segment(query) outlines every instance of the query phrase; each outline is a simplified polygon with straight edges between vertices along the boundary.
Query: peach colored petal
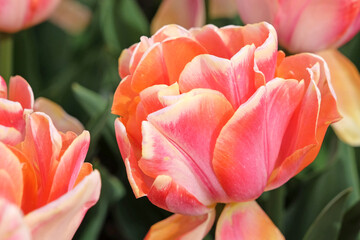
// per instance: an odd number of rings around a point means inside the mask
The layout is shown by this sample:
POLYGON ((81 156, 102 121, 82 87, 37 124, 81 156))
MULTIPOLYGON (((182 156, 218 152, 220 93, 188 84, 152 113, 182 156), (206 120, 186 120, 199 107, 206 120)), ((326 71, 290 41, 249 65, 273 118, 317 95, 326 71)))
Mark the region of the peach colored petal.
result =
POLYGON ((90 135, 88 131, 84 131, 83 133, 76 138, 66 150, 61 158, 56 170, 53 181, 51 190, 48 201, 52 201, 56 199, 64 194, 73 188, 74 186, 82 165, 84 161, 89 147, 90 141, 90 135), (71 171, 68 170, 71 169, 71 171))
POLYGON ((41 97, 36 99, 34 106, 34 111, 43 112, 47 114, 52 120, 54 124, 57 129, 58 130, 63 132, 72 131, 77 134, 81 134, 84 129, 84 127, 81 123, 80 121, 66 113, 62 107, 54 102, 48 99, 41 97))
POLYGON ((30 159, 32 159, 32 163, 38 177, 39 191, 39 206, 41 206, 47 202, 52 184, 52 179, 54 172, 54 168, 57 164, 56 159, 58 159, 61 149, 62 141, 61 136, 52 123, 50 118, 45 114, 40 112, 36 112, 27 116, 26 123, 26 134, 24 142, 22 144, 22 152, 30 159))
POLYGON ((133 54, 133 50, 135 46, 136 48, 136 44, 135 44, 130 47, 131 48, 125 49, 123 50, 118 60, 118 68, 119 74, 122 79, 126 77, 126 76, 130 74, 129 67, 130 69, 130 60, 133 54))
POLYGON ((173 179, 169 176, 164 175, 160 175, 156 177, 156 178, 147 195, 148 199, 155 205, 164 209, 175 213, 179 213, 193 216, 202 215, 211 211, 214 205, 207 207, 202 203, 192 194, 188 191, 182 186, 173 181, 173 179))
POLYGON ((211 18, 229 18, 235 16, 237 13, 236 4, 236 0, 212 0, 210 1, 209 2, 209 14, 211 18))
POLYGON ((81 222, 88 209, 98 201, 100 193, 101 181, 99 172, 96 170, 89 175, 73 189, 56 200, 30 213, 25 216, 25 221, 31 230, 31 233, 34 239, 71 239, 81 222))
POLYGON ((115 131, 118 145, 126 168, 127 176, 135 196, 138 198, 143 196, 149 191, 152 181, 150 178, 145 175, 139 167, 135 155, 133 148, 130 143, 126 130, 122 122, 118 119, 115 120, 115 131))
POLYGON ((168 24, 170 25, 166 25, 159 29, 151 38, 155 43, 157 42, 161 42, 169 38, 187 37, 191 38, 192 37, 189 31, 186 29, 178 25, 174 24, 168 24))
POLYGON ((23 109, 20 103, 11 101, 0 97, 0 142, 7 143, 5 144, 15 145, 22 141, 24 137, 23 135, 25 124, 23 117, 23 109))
POLYGON ((182 98, 174 104, 161 110, 151 114, 147 117, 148 122, 144 121, 142 125, 143 142, 142 145, 142 158, 139 162, 140 168, 149 176, 155 178, 159 175, 168 175, 178 184, 182 186, 199 200, 202 204, 209 205, 217 201, 225 201, 227 197, 217 179, 211 166, 212 153, 216 139, 222 127, 233 114, 233 109, 224 96, 213 90, 205 90, 201 93, 196 95, 182 95, 182 98), (196 133, 193 129, 197 129, 196 133))
POLYGON ((285 238, 271 220, 261 208, 254 200, 250 202, 236 203, 227 204, 221 214, 217 224, 216 231, 216 239, 221 240, 243 240, 247 239, 256 240, 284 240, 285 238))
POLYGON ((20 162, 16 155, 4 144, 0 142, 0 154, 1 158, 0 165, 0 197, 4 198, 20 207, 23 195, 23 180, 22 167, 20 162))
POLYGON ((33 92, 30 86, 25 79, 20 76, 10 77, 9 90, 9 100, 15 101, 20 103, 24 109, 32 109, 34 104, 34 97, 33 92))
POLYGON ((199 216, 190 216, 175 214, 153 225, 150 229, 145 238, 145 240, 156 240, 160 239, 165 240, 173 240, 175 239, 180 240, 184 240, 203 239, 209 231, 214 223, 215 217, 215 209, 207 214, 199 216))
POLYGON ((217 138, 214 152, 213 165, 215 173, 226 192, 233 201, 247 201, 259 197, 264 190, 267 180, 274 167, 280 148, 282 139, 291 117, 302 98, 304 87, 304 83, 294 80, 273 79, 264 87, 259 88, 257 92, 245 103, 238 108, 234 115, 222 129, 218 138, 217 138))
POLYGON ((28 228, 25 223, 23 218, 23 214, 19 208, 15 205, 14 205, 2 198, 0 198, 0 233, 1 239, 12 240, 30 240, 32 239, 28 228))
POLYGON ((92 164, 88 163, 89 162, 84 162, 81 167, 80 171, 76 179, 74 187, 75 186, 77 186, 86 176, 90 175, 93 171, 93 169, 92 164))
POLYGON ((7 85, 4 79, 2 79, 4 78, 0 76, 0 98, 4 98, 7 99, 7 85))
POLYGON ((328 65, 330 70, 332 82, 337 98, 339 112, 343 118, 338 122, 331 125, 339 138, 345 142, 353 146, 360 146, 360 76, 359 72, 354 64, 337 50, 332 49, 317 53, 324 58, 328 65))
POLYGON ((157 12, 152 21, 151 26, 151 32, 154 33, 163 26, 169 24, 177 24, 182 26, 186 28, 197 27, 201 26, 205 24, 205 6, 203 0, 184 0, 180 1, 176 0, 163 0, 157 12))
POLYGON ((186 92, 196 88, 205 88, 217 90, 222 93, 229 101, 236 110, 242 103, 247 101, 250 96, 256 91, 254 79, 255 78, 254 63, 254 59, 255 45, 247 45, 241 49, 238 53, 229 60, 216 57, 212 55, 205 54, 195 57, 185 68, 180 76, 179 83, 181 92, 186 92))

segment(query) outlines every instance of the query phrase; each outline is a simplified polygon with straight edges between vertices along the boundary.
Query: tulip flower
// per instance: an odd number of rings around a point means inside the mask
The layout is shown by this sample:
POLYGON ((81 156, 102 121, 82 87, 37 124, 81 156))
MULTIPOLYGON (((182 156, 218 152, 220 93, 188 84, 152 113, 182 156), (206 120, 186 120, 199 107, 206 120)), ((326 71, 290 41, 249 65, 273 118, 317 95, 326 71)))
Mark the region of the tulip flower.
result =
POLYGON ((329 48, 335 48, 341 46, 352 38, 360 29, 360 2, 351 0, 309 0, 311 1, 297 0, 280 1, 270 0, 256 0, 252 1, 242 0, 237 0, 238 6, 238 11, 242 20, 246 23, 253 23, 261 21, 266 21, 273 24, 278 33, 280 44, 293 53, 307 51, 314 52, 329 48))
POLYGON ((55 9, 58 4, 59 4, 60 0, 41 0, 37 1, 25 0, 20 0, 16 1, 12 0, 2 0, 0 4, 1 4, 0 13, 0 32, 12 33, 17 32, 23 29, 36 25, 45 20, 46 20, 55 9))
MULTIPOLYGON (((176 24, 180 25, 185 28, 198 27, 205 25, 205 5, 204 0, 163 0, 157 12, 152 21, 151 26, 151 32, 154 33, 163 26, 169 24, 176 24)), ((209 3, 209 15, 215 18, 232 16, 236 14, 236 5, 235 0, 210 0, 209 3)))
POLYGON ((97 170, 93 171, 91 163, 84 163, 90 140, 89 132, 85 131, 78 135, 72 131, 62 132, 58 131, 49 116, 42 112, 33 112, 34 99, 31 88, 23 78, 18 76, 11 79, 8 93, 5 82, 0 76, 0 155, 3 159, 0 163, 0 178, 2 183, 0 187, 0 235, 6 239, 49 239, 54 238, 71 239, 82 220, 87 210, 97 202, 100 192, 100 176, 97 170))
POLYGON ((230 26, 219 28, 212 25, 187 30, 175 25, 165 26, 149 38, 143 36, 140 42, 123 51, 119 59, 119 72, 122 79, 115 93, 112 112, 120 116, 115 122, 117 140, 126 168, 129 181, 136 197, 147 196, 152 203, 176 214, 158 225, 154 225, 146 238, 155 239, 161 231, 176 237, 203 236, 213 223, 213 208, 218 203, 228 203, 219 220, 217 232, 219 239, 238 239, 246 235, 251 239, 262 239, 257 233, 245 230, 266 226, 264 234, 279 236, 277 229, 254 201, 265 191, 281 186, 313 161, 319 150, 328 125, 339 118, 327 66, 323 59, 313 54, 302 54, 286 57, 284 53, 277 50, 277 37, 275 29, 265 22, 244 27, 230 26), (181 229, 175 226, 184 223, 189 225, 181 229), (232 228, 233 234, 223 229, 232 228))

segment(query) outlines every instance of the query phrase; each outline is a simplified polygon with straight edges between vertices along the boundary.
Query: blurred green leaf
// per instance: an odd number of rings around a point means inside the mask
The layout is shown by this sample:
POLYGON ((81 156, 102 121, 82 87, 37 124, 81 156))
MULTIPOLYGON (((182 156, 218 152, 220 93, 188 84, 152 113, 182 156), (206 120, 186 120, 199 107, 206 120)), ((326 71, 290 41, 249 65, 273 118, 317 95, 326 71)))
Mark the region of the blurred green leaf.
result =
POLYGON ((350 209, 348 209, 344 216, 338 240, 349 240, 360 239, 360 201, 357 202, 357 203, 353 205, 350 209))
POLYGON ((100 171, 102 184, 101 193, 100 198, 98 202, 94 207, 89 210, 80 228, 75 235, 74 239, 87 240, 94 240, 98 239, 98 237, 105 221, 106 215, 109 207, 113 204, 119 201, 125 194, 125 189, 119 180, 108 172, 106 168, 99 163, 97 161, 93 166, 100 171))
POLYGON ((341 220, 344 212, 345 211, 346 201, 349 196, 351 192, 351 188, 348 188, 338 194, 335 198, 331 200, 321 212, 314 222, 310 227, 305 235, 304 240, 326 240, 337 239, 337 236, 340 229, 341 220))

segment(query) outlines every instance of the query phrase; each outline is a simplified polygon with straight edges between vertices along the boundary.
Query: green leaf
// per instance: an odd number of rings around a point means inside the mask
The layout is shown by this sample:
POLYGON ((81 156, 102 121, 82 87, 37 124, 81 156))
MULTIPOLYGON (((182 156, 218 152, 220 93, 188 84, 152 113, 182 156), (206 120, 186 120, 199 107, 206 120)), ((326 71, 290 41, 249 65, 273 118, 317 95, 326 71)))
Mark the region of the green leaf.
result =
POLYGON ((76 83, 75 82, 72 86, 73 91, 75 94, 75 96, 78 101, 84 109, 89 115, 90 117, 94 117, 95 116, 100 112, 101 112, 105 109, 107 105, 107 101, 100 95, 76 83))
POLYGON ((349 196, 351 192, 351 188, 348 188, 338 194, 335 198, 331 200, 321 212, 318 216, 314 222, 310 227, 305 235, 304 240, 327 240, 336 239, 340 229, 341 220, 345 209, 344 209, 346 205, 346 201, 349 196))
POLYGON ((349 240, 360 239, 360 201, 357 202, 357 203, 353 205, 350 209, 348 209, 344 216, 338 240, 349 240))

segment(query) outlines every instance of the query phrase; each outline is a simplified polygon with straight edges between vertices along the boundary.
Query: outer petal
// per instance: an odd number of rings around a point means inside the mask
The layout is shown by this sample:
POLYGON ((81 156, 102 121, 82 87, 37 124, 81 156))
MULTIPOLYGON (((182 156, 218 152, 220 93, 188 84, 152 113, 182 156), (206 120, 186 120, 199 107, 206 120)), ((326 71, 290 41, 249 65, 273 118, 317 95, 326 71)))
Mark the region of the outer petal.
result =
POLYGON ((282 139, 289 122, 303 95, 304 84, 295 80, 274 79, 268 83, 265 87, 261 87, 245 104, 241 105, 234 115, 222 129, 219 136, 216 141, 213 162, 214 171, 220 182, 229 196, 234 201, 247 201, 257 198, 263 192, 268 178, 275 165, 276 160, 280 149, 282 139))
POLYGON ((72 131, 77 134, 81 134, 84 129, 84 128, 80 121, 66 113, 62 107, 54 102, 48 99, 40 97, 36 99, 34 106, 34 111, 37 111, 46 113, 52 120, 55 126, 58 130, 63 132, 72 131))
POLYGON ((90 141, 90 135, 88 131, 84 131, 82 134, 77 137, 65 151, 65 152, 61 158, 56 170, 53 181, 52 187, 48 202, 56 199, 72 189, 74 185, 86 156, 89 147, 90 141))
POLYGON ((338 109, 340 114, 342 115, 343 119, 336 123, 332 124, 332 126, 339 138, 345 142, 353 146, 360 146, 360 75, 354 64, 337 50, 333 49, 317 53, 324 58, 328 65, 330 70, 332 82, 337 97, 338 109))
POLYGON ((182 186, 199 200, 202 204, 209 205, 218 201, 224 201, 227 197, 217 179, 212 168, 211 162, 214 145, 221 128, 233 114, 233 110, 229 102, 225 99, 223 95, 213 90, 205 90, 197 95, 183 94, 178 102, 168 107, 153 113, 148 116, 148 122, 143 122, 142 129, 143 133, 142 158, 139 162, 140 168, 148 175, 154 178, 160 175, 168 175, 178 184, 182 186))
POLYGON ((32 109, 34 104, 34 97, 33 92, 30 86, 25 79, 20 76, 10 77, 9 90, 9 100, 15 101, 20 103, 25 110, 25 108, 29 109, 32 109))
POLYGON ((255 240, 261 240, 265 239, 270 240, 281 240, 285 239, 279 230, 256 202, 252 200, 252 202, 237 203, 227 204, 221 214, 217 224, 216 231, 216 239, 221 240, 244 240, 248 239, 255 240))
POLYGON ((32 239, 28 228, 25 223, 21 210, 15 205, 14 205, 2 198, 0 198, 0 235, 2 239, 11 240, 28 240, 32 239))
POLYGON ((15 145, 22 141, 24 137, 23 134, 25 126, 25 122, 23 118, 23 113, 24 111, 20 103, 11 101, 0 97, 0 141, 11 145, 15 145))
POLYGON ((240 50, 236 55, 229 60, 220 58, 210 55, 205 54, 197 56, 188 64, 187 64, 180 77, 179 84, 181 92, 187 92, 196 88, 204 88, 213 89, 222 92, 236 110, 240 105, 248 100, 248 98, 256 91, 255 84, 254 57, 255 48, 254 45, 247 45, 240 50))
POLYGON ((138 198, 144 196, 149 191, 151 184, 153 180, 144 174, 138 165, 138 161, 135 155, 134 149, 130 142, 125 128, 122 122, 118 119, 115 120, 115 131, 118 145, 125 165, 128 179, 129 181, 135 196, 138 198))
POLYGON ((207 214, 199 216, 190 216, 175 214, 157 223, 151 227, 144 240, 156 240, 160 239, 165 240, 184 240, 203 239, 209 231, 214 223, 215 217, 215 210, 213 210, 207 214))
POLYGON ((1 158, 0 165, 0 197, 1 197, 19 206, 21 205, 22 198, 23 194, 23 182, 22 167, 20 162, 16 155, 4 144, 0 142, 0 154, 1 158))
POLYGON ((199 27, 205 24, 205 8, 203 0, 184 0, 180 1, 176 0, 163 0, 151 24, 151 32, 154 33, 163 26, 169 24, 177 24, 187 28, 195 27, 199 27))
POLYGON ((26 12, 29 7, 31 3, 30 1, 16 0, 9 1, 7 0, 1 0, 0 3, 0 32, 7 32, 11 33, 14 32, 21 30, 25 18, 26 12))
POLYGON ((71 239, 81 222, 87 210, 97 202, 100 194, 101 182, 99 173, 96 169, 93 173, 88 176, 72 190, 58 199, 32 212, 25 216, 25 221, 31 230, 31 233, 34 239, 71 239))

